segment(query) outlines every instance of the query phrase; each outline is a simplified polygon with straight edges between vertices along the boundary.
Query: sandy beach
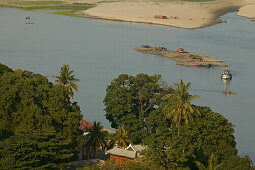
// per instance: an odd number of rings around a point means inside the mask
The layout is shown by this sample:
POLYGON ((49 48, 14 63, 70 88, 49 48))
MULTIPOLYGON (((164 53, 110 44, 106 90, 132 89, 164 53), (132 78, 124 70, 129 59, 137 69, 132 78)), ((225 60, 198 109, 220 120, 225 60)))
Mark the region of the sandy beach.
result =
POLYGON ((238 14, 239 16, 248 17, 246 18, 251 18, 255 19, 255 0, 247 0, 246 3, 247 1, 248 5, 243 6, 239 9, 238 14))
POLYGON ((251 18, 255 15, 255 9, 254 7, 255 3, 242 0, 216 0, 218 1, 206 2, 153 2, 131 2, 127 1, 107 3, 103 3, 94 8, 89 9, 83 12, 86 16, 98 18, 114 20, 130 22, 145 23, 163 25, 171 26, 190 29, 200 28, 205 27, 219 23, 226 22, 219 19, 220 16, 228 12, 238 10, 240 9, 239 15, 251 18), (154 18, 156 15, 166 16, 167 19, 154 18))
MULTIPOLYGON (((96 7, 77 12, 76 14, 80 16, 103 19, 131 22, 154 24, 170 26, 182 28, 193 29, 205 27, 220 23, 228 22, 220 20, 220 16, 232 11, 238 11, 238 15, 249 18, 255 18, 255 0, 219 0, 204 2, 190 2, 178 1, 180 0, 170 2, 164 1, 139 0, 135 1, 127 0, 125 1, 109 0, 58 0, 58 2, 61 1, 71 5, 76 4, 89 4, 96 5, 96 7), (164 16, 164 19, 155 17, 156 16, 164 16)), ((42 2, 42 0, 0 0, 0 5, 5 6, 12 7, 23 7, 26 2, 33 1, 38 1, 42 2)))

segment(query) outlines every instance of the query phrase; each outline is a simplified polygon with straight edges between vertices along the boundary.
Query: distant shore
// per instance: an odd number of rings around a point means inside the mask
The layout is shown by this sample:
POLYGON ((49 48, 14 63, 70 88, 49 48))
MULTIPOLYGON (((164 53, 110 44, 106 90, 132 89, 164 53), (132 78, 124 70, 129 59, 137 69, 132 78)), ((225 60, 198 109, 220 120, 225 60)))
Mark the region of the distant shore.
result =
POLYGON ((130 22, 163 25, 182 28, 191 29, 201 28, 220 23, 228 22, 220 19, 219 17, 231 11, 238 11, 238 15, 252 19, 255 18, 255 0, 219 0, 203 2, 195 2, 173 1, 169 2, 165 1, 138 1, 129 1, 131 0, 123 1, 99 0, 60 0, 54 1, 32 0, 0 0, 0 7, 13 7, 28 10, 45 10, 50 9, 69 10, 67 11, 61 11, 53 12, 53 14, 58 14, 63 15, 85 17, 110 20, 130 22), (160 18, 161 16, 165 18, 160 18))
POLYGON ((127 1, 107 3, 103 3, 94 8, 89 9, 83 12, 86 17, 98 18, 103 19, 130 22, 163 25, 190 29, 201 28, 213 25, 218 23, 222 23, 227 22, 219 19, 220 16, 232 11, 238 11, 241 7, 241 11, 237 15, 253 18, 251 16, 255 15, 255 11, 253 7, 253 2, 250 2, 242 0, 216 0, 218 1, 200 2, 180 2, 180 1, 169 3, 171 2, 131 2, 127 1), (154 16, 165 16, 167 19, 156 18, 154 16))

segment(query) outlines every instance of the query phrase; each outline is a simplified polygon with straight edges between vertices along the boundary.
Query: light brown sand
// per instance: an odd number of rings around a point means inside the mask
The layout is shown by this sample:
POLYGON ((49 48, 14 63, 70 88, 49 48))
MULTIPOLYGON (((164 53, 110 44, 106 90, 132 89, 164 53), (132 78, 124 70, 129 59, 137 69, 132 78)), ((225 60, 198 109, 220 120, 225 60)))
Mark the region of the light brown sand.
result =
POLYGON ((218 1, 199 3, 178 2, 173 3, 155 2, 132 2, 122 1, 122 2, 104 3, 100 4, 96 7, 83 12, 90 16, 107 19, 118 20, 130 22, 136 22, 156 24, 166 25, 171 26, 185 28, 197 28, 204 27, 215 24, 221 22, 218 17, 227 12, 239 9, 242 5, 243 6, 249 3, 242 0, 216 0, 218 1), (168 17, 168 19, 164 19, 154 18, 155 15, 163 15, 168 17))
POLYGON ((253 1, 249 1, 249 5, 244 6, 240 8, 238 14, 239 16, 243 16, 249 18, 255 18, 255 0, 253 1))
MULTIPOLYGON (((116 2, 112 2, 117 0, 58 0, 70 3, 94 3, 98 5, 97 7, 89 9, 86 11, 81 12, 86 16, 105 19, 116 20, 131 22, 137 22, 155 24, 165 25, 184 28, 191 28, 189 29, 205 27, 222 22, 218 17, 230 11, 237 10, 239 9, 238 15, 250 18, 255 18, 255 0, 218 0, 210 2, 196 2, 196 3, 176 1, 172 2, 166 2, 162 1, 156 2, 149 2, 152 0, 143 0, 131 1, 131 0, 116 2), (154 18, 155 15, 164 15, 168 17, 168 19, 162 19, 154 18)), ((0 0, 0 4, 7 4, 12 1, 43 1, 41 0, 0 0)))

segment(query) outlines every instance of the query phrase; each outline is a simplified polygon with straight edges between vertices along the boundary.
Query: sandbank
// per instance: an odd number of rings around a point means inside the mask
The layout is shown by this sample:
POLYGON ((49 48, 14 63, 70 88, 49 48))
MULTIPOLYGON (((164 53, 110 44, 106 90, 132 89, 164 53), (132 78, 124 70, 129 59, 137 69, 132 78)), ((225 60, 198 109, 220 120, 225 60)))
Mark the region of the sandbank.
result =
MULTIPOLYGON (((163 25, 191 29, 206 27, 219 23, 223 23, 228 21, 222 21, 219 17, 222 15, 232 11, 238 11, 238 15, 250 18, 255 18, 255 0, 218 0, 206 2, 186 2, 175 0, 170 2, 162 1, 142 0, 134 1, 128 0, 115 2, 118 0, 57 0, 65 3, 64 7, 60 8, 61 4, 57 4, 49 5, 54 9, 69 9, 72 11, 55 12, 55 14, 96 18, 102 19, 122 21, 163 25), (70 8, 75 4, 80 4, 80 10, 75 8, 70 8), (167 19, 154 18, 157 16, 166 16, 167 19)), ((0 0, 0 6, 5 7, 16 7, 28 10, 30 9, 34 10, 33 6, 26 2, 33 1, 43 2, 40 0, 0 0)), ((34 3, 34 6, 40 9, 45 9, 34 3)), ((45 8, 48 9, 47 3, 45 8)))
POLYGON ((222 15, 228 12, 236 10, 245 5, 249 4, 249 2, 242 0, 216 0, 218 1, 204 2, 168 2, 132 2, 124 1, 120 2, 104 3, 98 5, 97 7, 89 9, 83 12, 85 16, 104 19, 116 20, 120 21, 133 22, 155 24, 171 26, 192 29, 205 27, 223 22, 218 18, 222 15), (154 18, 157 15, 162 15, 167 17, 167 19, 154 18))
POLYGON ((249 1, 248 0, 249 4, 244 6, 239 9, 238 14, 239 16, 243 16, 249 18, 255 18, 255 0, 253 1, 249 1))
POLYGON ((222 66, 227 67, 228 65, 223 63, 222 60, 217 59, 204 55, 192 52, 184 51, 183 50, 181 51, 168 50, 167 48, 163 47, 152 47, 148 45, 143 45, 143 46, 135 48, 135 50, 143 53, 152 54, 162 56, 175 61, 177 65, 186 66, 199 67, 203 66, 201 67, 207 66, 205 67, 216 66, 222 66))

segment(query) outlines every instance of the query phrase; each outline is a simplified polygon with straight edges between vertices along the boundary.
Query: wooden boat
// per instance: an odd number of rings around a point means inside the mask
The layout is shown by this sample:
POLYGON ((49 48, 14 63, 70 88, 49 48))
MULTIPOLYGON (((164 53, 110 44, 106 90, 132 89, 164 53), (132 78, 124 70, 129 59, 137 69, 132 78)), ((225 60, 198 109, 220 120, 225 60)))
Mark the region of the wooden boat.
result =
POLYGON ((223 91, 222 93, 227 94, 238 94, 235 92, 227 91, 223 91))
POLYGON ((33 22, 26 22, 26 24, 33 24, 33 22))
POLYGON ((208 68, 212 66, 211 64, 203 64, 205 65, 200 65, 207 68, 208 68))

